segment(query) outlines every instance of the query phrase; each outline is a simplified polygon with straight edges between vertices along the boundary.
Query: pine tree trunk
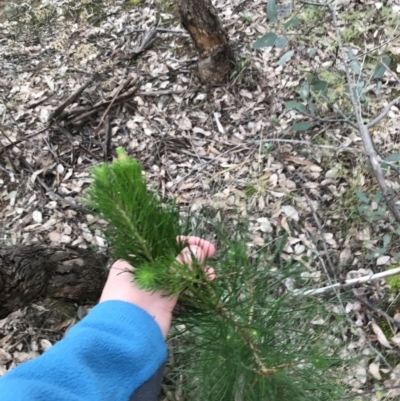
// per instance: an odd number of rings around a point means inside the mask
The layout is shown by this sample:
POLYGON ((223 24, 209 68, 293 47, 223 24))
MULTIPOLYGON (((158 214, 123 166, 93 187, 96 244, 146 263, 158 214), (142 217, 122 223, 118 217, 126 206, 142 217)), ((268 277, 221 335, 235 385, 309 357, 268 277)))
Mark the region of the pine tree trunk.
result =
POLYGON ((214 8, 210 0, 176 0, 181 19, 182 24, 189 33, 193 40, 199 55, 199 61, 197 69, 197 74, 201 82, 205 84, 222 84, 228 82, 230 73, 232 67, 233 53, 229 44, 228 36, 222 25, 214 8))
POLYGON ((107 258, 92 251, 76 248, 57 249, 37 246, 15 247, 0 249, 0 320, 16 309, 26 306, 42 297, 48 297, 68 299, 78 302, 95 301, 99 299, 107 274, 106 270, 107 258))

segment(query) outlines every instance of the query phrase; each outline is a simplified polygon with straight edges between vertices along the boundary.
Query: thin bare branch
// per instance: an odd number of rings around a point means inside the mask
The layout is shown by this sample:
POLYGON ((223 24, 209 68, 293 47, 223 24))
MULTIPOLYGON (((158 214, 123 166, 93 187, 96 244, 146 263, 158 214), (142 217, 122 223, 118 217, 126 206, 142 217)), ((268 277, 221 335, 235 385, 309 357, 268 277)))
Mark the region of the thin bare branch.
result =
POLYGON ((118 96, 125 86, 128 86, 137 82, 137 79, 134 79, 130 77, 128 79, 122 82, 116 91, 114 96, 101 118, 99 123, 94 131, 92 135, 95 137, 99 131, 106 117, 107 117, 110 110, 118 96))
POLYGON ((15 141, 10 143, 10 144, 5 145, 4 148, 0 149, 0 154, 2 150, 5 150, 13 147, 16 146, 22 142, 24 142, 44 132, 49 128, 51 124, 47 124, 46 127, 26 137, 15 141))
POLYGON ((339 289, 348 288, 356 285, 373 281, 400 274, 400 267, 388 270, 383 272, 367 275, 360 277, 352 279, 347 280, 342 283, 336 283, 323 287, 316 289, 312 289, 305 291, 300 290, 296 291, 299 295, 308 296, 313 296, 320 295, 334 291, 339 289))
POLYGON ((367 128, 371 128, 372 127, 381 121, 388 113, 393 105, 394 105, 400 101, 400 96, 390 102, 382 111, 379 115, 366 125, 367 128))
POLYGON ((63 111, 63 110, 76 100, 85 89, 92 83, 93 83, 95 77, 91 76, 82 86, 69 97, 51 113, 48 119, 48 121, 50 121, 57 118, 63 111))
MULTIPOLYGON (((393 193, 386 183, 381 165, 381 159, 376 150, 370 134, 368 130, 368 126, 364 124, 362 115, 361 104, 354 94, 356 86, 354 79, 348 67, 349 61, 343 46, 338 25, 336 9, 337 7, 337 0, 329 6, 331 11, 336 37, 337 38, 340 55, 344 63, 346 76, 349 87, 350 99, 353 106, 358 128, 365 148, 368 154, 373 172, 389 209, 396 220, 396 221, 400 223, 400 212, 395 202, 393 193)), ((383 112, 376 118, 384 118, 383 112)))

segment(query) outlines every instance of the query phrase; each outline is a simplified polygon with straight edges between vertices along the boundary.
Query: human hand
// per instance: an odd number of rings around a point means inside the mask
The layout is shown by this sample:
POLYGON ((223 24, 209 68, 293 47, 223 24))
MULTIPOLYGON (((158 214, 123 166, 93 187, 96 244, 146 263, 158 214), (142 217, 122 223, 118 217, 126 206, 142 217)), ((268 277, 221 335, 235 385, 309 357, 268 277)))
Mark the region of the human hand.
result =
MULTIPOLYGON (((112 300, 118 300, 131 303, 139 307, 144 310, 152 316, 160 327, 164 337, 166 339, 171 323, 173 310, 178 300, 179 294, 175 294, 167 298, 163 291, 150 292, 140 289, 136 286, 131 273, 133 267, 127 262, 123 260, 117 260, 110 269, 109 275, 101 296, 100 302, 112 300)), ((191 237, 179 236, 177 240, 188 244, 177 257, 178 262, 190 265, 193 257, 201 264, 208 258, 213 256, 216 250, 215 246, 211 243, 198 237, 191 237)), ((214 270, 206 265, 203 269, 209 280, 213 280, 215 276, 214 270)))

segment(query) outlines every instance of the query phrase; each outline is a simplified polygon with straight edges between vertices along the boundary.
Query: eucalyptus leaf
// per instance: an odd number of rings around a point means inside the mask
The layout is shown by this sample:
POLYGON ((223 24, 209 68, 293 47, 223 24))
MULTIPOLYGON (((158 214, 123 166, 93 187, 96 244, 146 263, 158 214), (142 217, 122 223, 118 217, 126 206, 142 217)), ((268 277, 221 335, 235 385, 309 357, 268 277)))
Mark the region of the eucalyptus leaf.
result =
POLYGON ((357 99, 364 99, 363 90, 364 90, 365 82, 363 81, 359 81, 353 89, 353 96, 357 99))
POLYGON ((298 132, 300 132, 308 130, 311 128, 312 128, 313 124, 311 122, 307 121, 301 121, 303 122, 299 122, 292 125, 291 130, 298 132))
POLYGON ((362 203, 363 202, 369 204, 370 201, 369 200, 367 196, 362 192, 358 189, 357 190, 356 188, 355 193, 362 203))
POLYGON ((311 48, 313 49, 310 49, 308 53, 310 58, 314 58, 317 52, 317 49, 315 48, 311 48))
POLYGON ((361 70, 361 66, 359 62, 356 57, 352 51, 353 50, 349 50, 348 55, 348 56, 350 60, 350 66, 354 73, 358 75, 360 74, 361 70))
POLYGON ((288 21, 284 24, 284 28, 287 29, 291 27, 297 27, 303 22, 297 18, 294 18, 288 21))
POLYGON ((277 22, 277 13, 276 0, 268 0, 267 7, 267 13, 268 19, 272 22, 277 22))
POLYGON ((307 100, 309 96, 310 91, 310 87, 308 83, 305 83, 301 86, 299 94, 300 96, 303 100, 307 100))
POLYGON ((308 102, 308 106, 310 111, 310 114, 313 116, 315 116, 315 107, 313 102, 311 101, 313 100, 309 100, 308 102))
MULTIPOLYGON (((381 65, 383 64, 378 64, 375 69, 374 73, 373 74, 373 78, 377 79, 381 79, 383 76, 386 70, 385 66, 381 65)), ((391 61, 391 58, 387 56, 384 56, 382 60, 382 63, 387 66, 389 66, 391 61)))
POLYGON ((394 153, 390 155, 385 158, 384 160, 390 162, 396 162, 400 161, 400 153, 394 153))
POLYGON ((325 92, 328 87, 328 82, 325 82, 327 81, 316 79, 311 85, 311 90, 316 93, 325 92))
POLYGON ((371 260, 375 259, 380 256, 384 255, 386 252, 386 250, 382 248, 376 248, 378 249, 374 249, 374 251, 366 255, 366 259, 371 260))
POLYGON ((375 88, 373 90, 376 95, 379 95, 380 91, 381 93, 382 82, 380 81, 378 81, 375 88))
POLYGON ((275 47, 278 48, 284 48, 287 44, 289 41, 287 37, 283 35, 279 36, 278 36, 275 42, 275 47))
POLYGON ((267 47, 271 47, 274 45, 277 38, 277 37, 276 33, 272 32, 268 32, 254 42, 253 47, 255 49, 259 49, 267 47))
POLYGON ((370 207, 368 206, 370 205, 363 204, 359 206, 358 205, 358 210, 360 213, 364 213, 368 211, 370 207))
POLYGON ((387 247, 390 243, 391 242, 391 238, 392 238, 390 234, 385 234, 383 237, 383 247, 386 248, 387 248, 387 247))
POLYGON ((296 110, 304 114, 306 114, 306 108, 302 103, 295 101, 289 101, 285 102, 285 107, 289 110, 296 110))
POLYGON ((383 196, 381 192, 377 192, 374 197, 373 202, 377 204, 381 201, 383 196))
POLYGON ((294 50, 289 50, 291 51, 286 52, 280 59, 278 63, 278 64, 282 66, 283 65, 293 56, 294 52, 294 50))

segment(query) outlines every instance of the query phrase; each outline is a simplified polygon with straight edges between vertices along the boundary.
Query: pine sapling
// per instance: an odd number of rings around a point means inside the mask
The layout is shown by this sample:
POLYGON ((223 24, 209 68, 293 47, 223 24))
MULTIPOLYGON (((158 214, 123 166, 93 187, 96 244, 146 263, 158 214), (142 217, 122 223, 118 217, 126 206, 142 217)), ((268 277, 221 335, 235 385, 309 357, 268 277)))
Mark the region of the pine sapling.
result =
POLYGON ((338 376, 340 367, 345 362, 339 357, 341 332, 341 320, 330 307, 317 300, 298 296, 286 289, 285 282, 289 277, 303 287, 301 273, 308 268, 297 261, 286 261, 281 256, 287 239, 271 240, 271 244, 251 253, 248 246, 249 231, 246 224, 226 227, 215 219, 202 219, 189 214, 183 215, 174 201, 165 201, 148 188, 141 166, 136 160, 128 156, 122 148, 117 148, 117 159, 112 164, 102 164, 92 169, 93 182, 86 193, 86 203, 94 212, 108 223, 105 233, 115 259, 125 259, 135 267, 132 271, 136 281, 142 288, 153 291, 162 289, 168 294, 179 293, 183 311, 176 319, 172 336, 175 347, 170 348, 175 362, 169 367, 168 380, 184 377, 183 400, 269 401, 338 400, 344 394, 338 376), (190 227, 194 219, 200 222, 196 229, 214 233, 220 251, 211 263, 217 274, 216 280, 209 281, 196 262, 190 267, 177 263, 174 259, 187 244, 176 239, 181 235, 190 235, 190 227))

